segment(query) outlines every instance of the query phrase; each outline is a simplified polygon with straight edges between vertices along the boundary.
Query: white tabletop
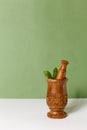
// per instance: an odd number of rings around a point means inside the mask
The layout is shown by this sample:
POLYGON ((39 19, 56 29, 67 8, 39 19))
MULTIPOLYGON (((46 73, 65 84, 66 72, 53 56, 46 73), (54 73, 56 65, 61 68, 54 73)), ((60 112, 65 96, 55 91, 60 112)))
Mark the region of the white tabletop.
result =
POLYGON ((46 100, 44 99, 0 99, 0 130, 84 130, 82 129, 87 130, 87 100, 86 98, 84 99, 69 99, 66 108, 66 112, 68 113, 68 117, 63 119, 52 119, 47 117, 47 115, 46 115, 49 110, 48 105, 47 107, 46 100))

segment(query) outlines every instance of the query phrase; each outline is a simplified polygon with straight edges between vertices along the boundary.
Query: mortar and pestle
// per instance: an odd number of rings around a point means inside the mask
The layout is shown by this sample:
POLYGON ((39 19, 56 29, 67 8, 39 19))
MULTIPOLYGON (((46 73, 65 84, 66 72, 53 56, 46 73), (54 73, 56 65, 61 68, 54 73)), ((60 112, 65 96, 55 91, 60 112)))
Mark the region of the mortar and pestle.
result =
POLYGON ((57 68, 53 71, 57 73, 55 74, 54 72, 55 78, 52 78, 51 74, 49 73, 51 72, 45 71, 45 75, 48 73, 47 83, 48 87, 47 91, 46 100, 48 106, 50 110, 51 111, 47 113, 47 116, 51 118, 55 118, 59 119, 64 118, 68 115, 66 114, 68 113, 64 112, 65 107, 67 104, 68 99, 66 85, 67 85, 67 81, 68 79, 66 77, 66 69, 69 62, 65 60, 63 60, 61 61, 61 65, 58 72, 57 69, 57 68))

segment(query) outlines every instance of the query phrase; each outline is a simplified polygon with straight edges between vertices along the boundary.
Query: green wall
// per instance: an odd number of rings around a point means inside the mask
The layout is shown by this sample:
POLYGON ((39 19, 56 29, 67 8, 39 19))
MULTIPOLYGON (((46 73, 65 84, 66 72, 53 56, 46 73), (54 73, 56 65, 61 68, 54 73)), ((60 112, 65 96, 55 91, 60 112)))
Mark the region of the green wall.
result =
POLYGON ((75 97, 77 98, 82 97, 87 97, 87 1, 85 0, 0 0, 0 97, 3 98, 42 98, 46 96, 47 87, 46 80, 43 73, 43 70, 48 70, 52 71, 55 66, 59 67, 62 59, 67 59, 70 63, 67 69, 68 84, 67 85, 68 93, 69 97, 75 97))

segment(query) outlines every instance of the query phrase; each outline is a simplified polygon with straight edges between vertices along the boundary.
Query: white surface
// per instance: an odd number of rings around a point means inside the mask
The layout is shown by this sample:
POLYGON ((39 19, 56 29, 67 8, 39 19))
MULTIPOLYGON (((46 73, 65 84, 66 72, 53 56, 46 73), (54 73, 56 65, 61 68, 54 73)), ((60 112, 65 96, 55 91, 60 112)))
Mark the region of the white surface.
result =
POLYGON ((68 112, 68 117, 63 119, 51 119, 46 116, 48 115, 46 115, 49 110, 48 105, 47 107, 46 100, 44 99, 0 99, 0 130, 84 130, 82 129, 87 130, 87 99, 69 99, 66 108, 66 112, 68 112))

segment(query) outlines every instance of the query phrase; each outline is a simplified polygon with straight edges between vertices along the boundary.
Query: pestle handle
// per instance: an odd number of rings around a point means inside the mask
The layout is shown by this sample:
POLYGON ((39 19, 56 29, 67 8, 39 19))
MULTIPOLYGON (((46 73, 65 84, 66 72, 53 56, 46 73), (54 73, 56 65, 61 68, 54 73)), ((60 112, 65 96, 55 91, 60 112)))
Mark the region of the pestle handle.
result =
POLYGON ((64 79, 66 76, 66 71, 67 65, 70 63, 66 60, 62 60, 61 63, 61 65, 59 69, 58 73, 56 77, 56 79, 64 79))

